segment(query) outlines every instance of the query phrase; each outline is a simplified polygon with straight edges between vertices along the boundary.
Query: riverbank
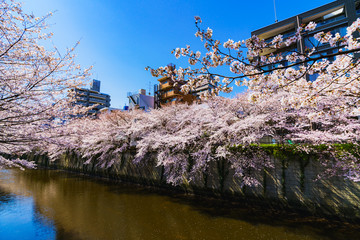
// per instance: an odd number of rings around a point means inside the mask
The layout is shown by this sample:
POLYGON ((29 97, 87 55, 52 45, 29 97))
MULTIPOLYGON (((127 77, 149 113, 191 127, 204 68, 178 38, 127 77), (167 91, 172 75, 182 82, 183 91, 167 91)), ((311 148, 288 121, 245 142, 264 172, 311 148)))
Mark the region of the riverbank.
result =
POLYGON ((136 183, 144 185, 163 188, 168 190, 184 192, 202 196, 238 201, 253 206, 260 206, 265 209, 293 212, 348 221, 360 221, 360 184, 337 177, 327 179, 315 180, 323 168, 315 159, 310 159, 306 162, 296 159, 279 160, 274 158, 272 160, 275 167, 271 169, 266 169, 257 177, 262 185, 255 187, 242 187, 239 179, 234 178, 227 160, 213 165, 202 179, 191 183, 185 182, 179 186, 175 187, 165 182, 164 169, 156 166, 154 159, 149 159, 146 165, 137 165, 133 163, 134 152, 127 152, 119 156, 119 161, 106 169, 98 167, 95 163, 84 164, 85 161, 75 154, 68 153, 52 163, 46 156, 39 157, 30 156, 30 160, 35 160, 39 166, 67 170, 93 176, 107 178, 112 180, 136 183))

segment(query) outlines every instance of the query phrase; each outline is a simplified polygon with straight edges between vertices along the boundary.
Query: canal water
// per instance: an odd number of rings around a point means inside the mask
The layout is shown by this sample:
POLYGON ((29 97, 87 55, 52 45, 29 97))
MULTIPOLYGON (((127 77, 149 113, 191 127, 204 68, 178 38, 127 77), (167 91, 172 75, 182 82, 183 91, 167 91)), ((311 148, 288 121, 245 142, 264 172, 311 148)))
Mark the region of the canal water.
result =
POLYGON ((137 239, 141 240, 154 239, 159 240, 192 239, 196 240, 205 239, 221 240, 226 239, 266 240, 273 239, 290 240, 305 239, 360 239, 359 227, 354 224, 348 224, 311 217, 301 217, 297 215, 278 215, 247 207, 242 207, 234 203, 184 196, 180 194, 166 194, 157 190, 130 184, 115 183, 57 170, 40 170, 0 170, 0 239, 123 239, 128 240, 137 239))

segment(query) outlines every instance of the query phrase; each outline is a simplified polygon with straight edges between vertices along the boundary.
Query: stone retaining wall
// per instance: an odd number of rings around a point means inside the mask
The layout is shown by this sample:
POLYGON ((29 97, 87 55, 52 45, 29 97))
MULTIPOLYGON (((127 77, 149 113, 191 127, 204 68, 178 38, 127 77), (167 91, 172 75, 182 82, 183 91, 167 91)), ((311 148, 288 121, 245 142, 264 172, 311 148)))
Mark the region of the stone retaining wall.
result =
MULTIPOLYGON (((257 177, 263 185, 256 187, 241 187, 239 179, 232 177, 233 169, 230 169, 229 164, 225 161, 222 169, 214 162, 203 181, 198 181, 192 184, 184 183, 180 188, 188 192, 192 192, 202 194, 240 198, 254 201, 265 204, 274 204, 284 206, 295 209, 304 210, 308 212, 354 220, 360 220, 360 183, 356 183, 342 178, 335 177, 316 181, 317 175, 321 172, 322 166, 315 160, 311 159, 307 161, 291 159, 283 160, 273 159, 275 168, 267 169, 257 177)), ((30 156, 30 160, 34 160, 41 166, 51 167, 79 172, 118 180, 127 181, 150 185, 172 187, 165 183, 162 167, 156 167, 154 161, 150 160, 147 165, 137 165, 132 162, 134 152, 128 152, 121 155, 118 160, 112 167, 105 169, 98 167, 94 163, 84 164, 84 160, 73 154, 68 154, 56 161, 50 162, 46 156, 38 157, 30 156)))

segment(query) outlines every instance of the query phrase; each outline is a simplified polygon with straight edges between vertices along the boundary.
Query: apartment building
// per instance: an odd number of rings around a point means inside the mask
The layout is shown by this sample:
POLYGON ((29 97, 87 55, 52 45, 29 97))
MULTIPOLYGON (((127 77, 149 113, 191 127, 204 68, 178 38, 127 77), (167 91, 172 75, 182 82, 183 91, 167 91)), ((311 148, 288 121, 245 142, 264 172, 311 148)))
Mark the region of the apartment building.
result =
MULTIPOLYGON (((278 22, 254 31, 250 34, 256 35, 261 39, 263 39, 268 42, 272 41, 273 37, 282 34, 284 39, 285 39, 294 35, 297 28, 305 25, 311 21, 316 22, 317 26, 315 30, 310 32, 296 44, 277 50, 281 52, 295 50, 302 53, 318 45, 318 50, 313 57, 324 55, 323 56, 338 52, 339 47, 332 47, 328 44, 318 44, 318 43, 313 36, 318 32, 324 31, 325 32, 330 32, 333 34, 338 33, 342 36, 346 34, 346 28, 352 24, 356 19, 360 17, 360 0, 338 0, 319 7, 278 22)), ((272 53, 276 54, 276 50, 268 49, 263 54, 268 54, 272 53)), ((309 80, 313 80, 318 76, 314 75, 308 76, 309 80)), ((271 69, 271 64, 267 67, 271 69)))
POLYGON ((191 104, 194 100, 195 102, 196 97, 190 94, 183 94, 181 91, 181 85, 185 83, 180 83, 180 82, 176 84, 168 77, 163 77, 159 79, 158 80, 159 84, 154 85, 154 98, 155 108, 159 108, 164 106, 173 105, 180 103, 186 103, 191 104))
POLYGON ((85 107, 94 106, 88 113, 91 114, 95 114, 101 109, 106 107, 110 107, 110 95, 102 93, 100 93, 100 81, 94 79, 91 84, 90 88, 89 89, 83 88, 78 88, 74 89, 75 95, 75 102, 73 103, 77 104, 85 106, 85 107))
MULTIPOLYGON (((185 103, 192 104, 193 102, 200 101, 200 95, 205 91, 210 91, 216 87, 208 82, 205 82, 187 94, 181 93, 181 86, 187 82, 183 81, 181 82, 179 81, 175 82, 169 77, 166 76, 158 79, 159 84, 154 85, 154 108, 158 108, 169 105, 174 105, 180 103, 185 103)), ((175 68, 175 65, 169 64, 168 66, 175 68)))

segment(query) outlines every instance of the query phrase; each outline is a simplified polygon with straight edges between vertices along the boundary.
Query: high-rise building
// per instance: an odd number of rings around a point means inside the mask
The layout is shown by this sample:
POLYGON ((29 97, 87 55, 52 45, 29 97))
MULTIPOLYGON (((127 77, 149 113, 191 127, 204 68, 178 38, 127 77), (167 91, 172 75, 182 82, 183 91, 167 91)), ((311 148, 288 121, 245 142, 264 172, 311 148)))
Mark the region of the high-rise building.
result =
POLYGON ((100 93, 100 81, 94 79, 91 84, 91 85, 90 89, 80 88, 78 88, 74 89, 75 95, 75 104, 79 104, 84 106, 87 107, 93 106, 89 112, 89 114, 93 114, 97 113, 100 109, 107 107, 110 107, 110 95, 102 93, 100 93))
POLYGON ((100 80, 96 80, 94 78, 91 84, 90 89, 95 91, 100 92, 100 80))

